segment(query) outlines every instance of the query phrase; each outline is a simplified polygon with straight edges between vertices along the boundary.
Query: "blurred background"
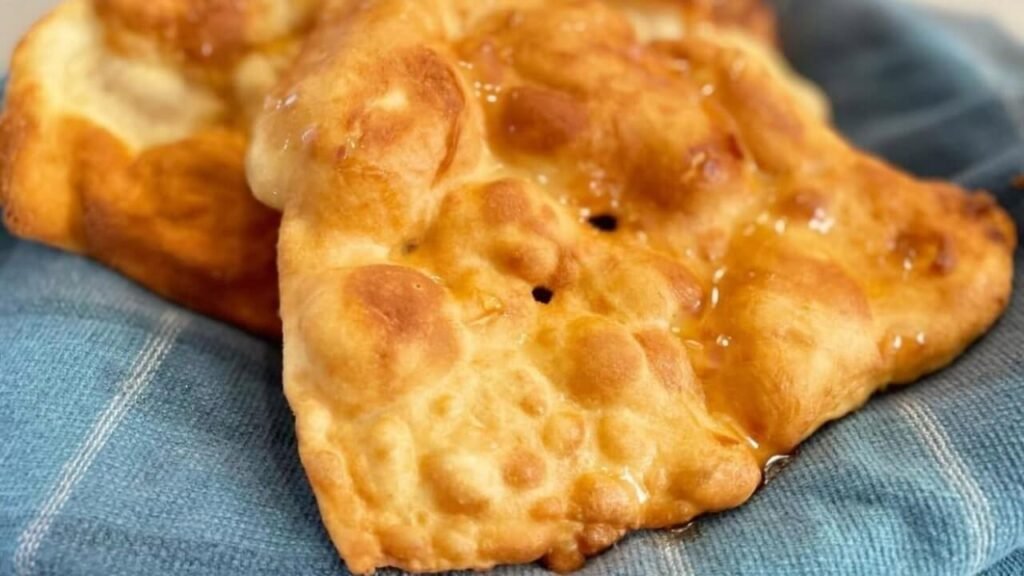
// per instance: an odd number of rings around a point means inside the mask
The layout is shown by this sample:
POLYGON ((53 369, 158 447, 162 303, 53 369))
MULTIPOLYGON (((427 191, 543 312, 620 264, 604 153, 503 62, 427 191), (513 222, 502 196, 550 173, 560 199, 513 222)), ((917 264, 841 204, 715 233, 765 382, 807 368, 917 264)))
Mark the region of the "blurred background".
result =
MULTIPOLYGON (((892 0, 896 1, 906 1, 935 7, 945 11, 961 13, 973 13, 990 17, 1024 41, 1024 0, 892 0)), ((60 0, 0 0, 0 63, 0 70, 5 69, 12 49, 23 31, 36 19, 51 7, 57 4, 60 0)))

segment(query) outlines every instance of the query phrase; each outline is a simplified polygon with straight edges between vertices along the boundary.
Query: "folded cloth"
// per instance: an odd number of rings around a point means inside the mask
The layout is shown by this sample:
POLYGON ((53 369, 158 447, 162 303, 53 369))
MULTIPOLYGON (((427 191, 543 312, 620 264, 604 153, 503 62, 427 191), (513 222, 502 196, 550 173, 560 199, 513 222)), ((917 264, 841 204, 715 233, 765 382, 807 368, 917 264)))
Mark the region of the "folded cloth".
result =
MULTIPOLYGON (((0 575, 159 574, 345 574, 325 533, 296 455, 291 415, 280 391, 280 347, 168 304, 128 281, 86 260, 15 240, 0 231, 0 567, 0 575)), ((771 485, 741 509, 700 520, 691 529, 637 534, 592 562, 583 574, 995 574, 1024 574, 1024 294, 1018 292, 1002 322, 953 367, 916 385, 877 397, 867 408, 821 431, 784 467, 773 470, 771 485)), ((999 40, 994 28, 927 17, 885 0, 779 0, 786 49, 792 60, 831 94, 837 124, 856 141, 919 174, 951 178, 967 186, 989 188, 1023 225, 1024 193, 1010 184, 1023 171, 1024 49, 999 40)), ((537 566, 499 569, 498 574, 540 574, 537 566)))

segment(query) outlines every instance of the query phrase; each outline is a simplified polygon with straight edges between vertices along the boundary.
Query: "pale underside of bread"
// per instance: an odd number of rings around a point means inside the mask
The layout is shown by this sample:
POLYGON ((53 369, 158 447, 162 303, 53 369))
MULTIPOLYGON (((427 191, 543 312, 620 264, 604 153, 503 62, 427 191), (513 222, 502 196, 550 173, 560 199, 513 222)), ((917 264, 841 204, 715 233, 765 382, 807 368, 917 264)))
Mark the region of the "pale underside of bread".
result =
POLYGON ((329 532, 352 571, 369 572, 384 565, 427 572, 544 560, 559 571, 573 569, 632 530, 676 525, 703 513, 740 505, 757 488, 766 458, 790 451, 822 424, 854 410, 887 384, 911 381, 948 363, 994 322, 1009 298, 1016 231, 991 198, 942 183, 918 181, 846 145, 775 61, 712 25, 664 21, 673 8, 665 3, 606 3, 584 0, 328 2, 320 25, 254 131, 248 174, 256 195, 284 211, 279 249, 287 395, 296 415, 300 451, 329 532))
POLYGON ((278 334, 275 246, 279 216, 253 200, 244 177, 244 157, 250 121, 283 68, 296 54, 298 37, 307 30, 315 4, 282 0, 187 0, 140 2, 133 0, 67 0, 36 25, 21 42, 12 60, 5 107, 0 123, 0 197, 8 230, 20 236, 90 255, 169 298, 259 332, 278 334))

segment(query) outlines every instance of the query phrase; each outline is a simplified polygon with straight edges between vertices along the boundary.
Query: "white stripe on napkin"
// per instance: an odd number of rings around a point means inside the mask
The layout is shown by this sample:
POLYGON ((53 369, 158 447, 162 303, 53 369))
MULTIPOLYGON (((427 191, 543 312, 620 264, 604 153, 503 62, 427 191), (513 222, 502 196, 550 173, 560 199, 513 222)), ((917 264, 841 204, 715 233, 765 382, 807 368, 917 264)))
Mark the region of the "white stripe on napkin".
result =
POLYGON ((157 330, 145 343, 134 361, 128 377, 120 383, 119 389, 95 422, 84 440, 72 457, 64 466, 59 477, 37 514, 19 537, 14 559, 16 576, 28 576, 34 571, 36 554, 54 519, 68 500, 74 487, 79 483, 126 414, 141 394, 149 385, 155 373, 186 323, 184 316, 174 311, 168 311, 159 318, 157 330))
POLYGON ((676 576, 694 576, 696 572, 693 566, 684 542, 679 531, 684 531, 693 527, 691 527, 672 530, 663 530, 655 532, 655 541, 658 545, 660 555, 667 564, 670 573, 676 576))
POLYGON ((692 576, 696 574, 696 571, 691 561, 685 544, 680 543, 678 549, 678 561, 676 574, 680 576, 692 576))
POLYGON ((911 401, 908 396, 905 401, 897 403, 898 408, 909 420, 939 463, 939 470, 960 497, 963 503, 969 527, 975 536, 969 544, 970 561, 968 565, 969 573, 973 574, 980 573, 985 567, 987 557, 991 552, 994 541, 994 526, 990 505, 977 482, 963 461, 953 448, 949 438, 938 423, 936 417, 926 405, 911 401))

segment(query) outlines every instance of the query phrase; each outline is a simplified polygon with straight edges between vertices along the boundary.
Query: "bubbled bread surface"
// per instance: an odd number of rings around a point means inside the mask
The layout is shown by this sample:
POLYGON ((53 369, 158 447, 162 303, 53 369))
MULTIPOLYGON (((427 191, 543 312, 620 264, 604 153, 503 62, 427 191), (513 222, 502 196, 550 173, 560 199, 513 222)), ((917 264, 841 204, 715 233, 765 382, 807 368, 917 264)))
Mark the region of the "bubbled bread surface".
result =
POLYGON ((299 448, 330 533, 352 571, 367 572, 386 565, 422 572, 544 560, 558 570, 571 570, 635 529, 670 526, 744 502, 759 484, 762 464, 773 454, 787 453, 822 424, 852 411, 889 383, 906 382, 948 363, 993 322, 1008 301, 1016 231, 991 198, 937 182, 920 182, 852 148, 830 129, 813 97, 783 69, 765 41, 738 40, 729 23, 715 24, 679 3, 578 0, 328 1, 321 23, 259 121, 249 158, 249 178, 258 197, 284 211, 279 257, 285 337, 285 386, 297 419, 299 448))

